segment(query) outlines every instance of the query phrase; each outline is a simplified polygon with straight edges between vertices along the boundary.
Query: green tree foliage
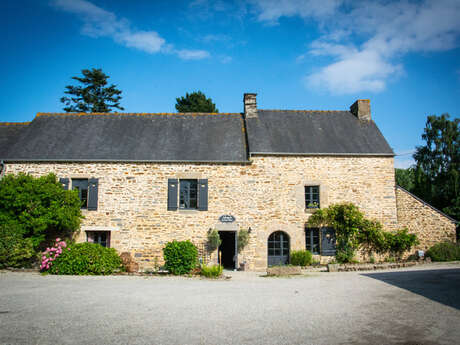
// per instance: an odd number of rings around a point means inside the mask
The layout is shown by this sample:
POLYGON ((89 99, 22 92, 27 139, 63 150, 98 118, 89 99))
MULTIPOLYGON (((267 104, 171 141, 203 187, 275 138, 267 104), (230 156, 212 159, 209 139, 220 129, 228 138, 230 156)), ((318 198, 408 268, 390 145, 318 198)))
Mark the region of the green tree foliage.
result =
POLYGON ((13 267, 28 267, 36 256, 36 255, 31 238, 24 239, 21 234, 21 230, 17 224, 13 222, 0 224, 0 268, 13 267))
POLYGON ((397 169, 399 168, 395 169, 395 174, 396 184, 401 187, 407 190, 408 191, 412 191, 414 188, 415 174, 415 170, 414 168, 402 169, 397 169))
POLYGON ((67 112, 92 112, 103 113, 110 112, 113 107, 124 111, 124 108, 120 106, 121 95, 122 91, 118 90, 114 84, 107 86, 107 79, 110 77, 103 73, 101 69, 96 69, 94 68, 90 70, 86 69, 82 70, 83 77, 72 77, 72 79, 76 80, 83 85, 76 86, 68 85, 64 93, 70 95, 70 97, 62 97, 61 101, 66 107, 62 108, 67 112))
POLYGON ((69 236, 78 229, 82 217, 80 207, 81 203, 75 191, 65 191, 57 180, 55 175, 51 174, 37 178, 25 174, 13 175, 9 174, 0 179, 0 224, 5 224, 9 229, 4 233, 10 233, 11 229, 20 235, 22 239, 30 239, 36 250, 47 239, 53 239, 57 236, 63 237, 69 236))
POLYGON ((163 252, 165 263, 165 268, 171 273, 175 275, 179 275, 188 273, 197 266, 197 262, 198 252, 196 247, 189 241, 177 241, 175 240, 171 242, 168 242, 163 250, 163 252))
POLYGON ((175 107, 177 111, 183 113, 194 112, 217 113, 219 112, 215 105, 210 98, 206 98, 205 94, 200 91, 196 91, 198 92, 186 93, 185 97, 176 98, 176 103, 175 107))
POLYGON ((208 249, 211 251, 213 251, 217 249, 220 245, 222 241, 221 242, 220 236, 217 230, 212 230, 208 232, 208 249))
POLYGON ((442 242, 444 243, 439 243, 430 248, 426 253, 426 256, 430 257, 434 261, 456 261, 460 260, 460 244, 456 244, 451 242, 442 242))
POLYGON ((250 235, 249 236, 249 231, 245 229, 241 229, 238 233, 237 238, 237 247, 238 253, 241 253, 248 244, 250 235))
POLYGON ((456 118, 452 121, 447 113, 440 116, 428 116, 422 139, 427 143, 423 146, 417 147, 414 157, 416 161, 416 168, 414 172, 414 186, 412 192, 425 201, 438 208, 455 219, 460 220, 460 134, 459 127, 460 119, 456 118))
POLYGON ((48 272, 52 274, 73 275, 108 275, 123 270, 122 261, 114 248, 107 248, 95 243, 77 243, 79 244, 74 244, 65 249, 56 259, 48 272))

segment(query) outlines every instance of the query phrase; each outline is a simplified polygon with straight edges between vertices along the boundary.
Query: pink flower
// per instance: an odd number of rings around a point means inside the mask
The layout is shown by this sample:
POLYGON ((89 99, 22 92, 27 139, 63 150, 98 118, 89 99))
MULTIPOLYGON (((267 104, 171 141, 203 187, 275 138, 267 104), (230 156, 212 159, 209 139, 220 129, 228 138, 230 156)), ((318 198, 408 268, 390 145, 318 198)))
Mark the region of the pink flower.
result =
POLYGON ((60 238, 56 238, 56 242, 58 242, 62 240, 60 238))
POLYGON ((42 260, 45 260, 46 258, 46 256, 42 256, 42 260))

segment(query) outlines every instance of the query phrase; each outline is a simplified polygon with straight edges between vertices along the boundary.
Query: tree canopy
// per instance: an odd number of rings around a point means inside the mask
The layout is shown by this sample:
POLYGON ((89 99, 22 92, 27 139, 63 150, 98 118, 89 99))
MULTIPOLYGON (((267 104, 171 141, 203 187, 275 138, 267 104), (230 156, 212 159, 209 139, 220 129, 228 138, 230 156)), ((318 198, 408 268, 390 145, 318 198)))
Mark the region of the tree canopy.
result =
POLYGON ((186 113, 191 112, 201 112, 214 113, 218 113, 218 109, 217 109, 215 104, 213 103, 211 98, 206 98, 206 95, 200 91, 190 93, 186 93, 185 97, 176 98, 176 103, 175 107, 178 112, 186 113))
POLYGON ((459 127, 460 119, 456 118, 451 121, 449 114, 444 114, 440 116, 432 115, 427 117, 426 126, 422 135, 422 139, 426 142, 424 146, 418 146, 414 155, 416 165, 406 170, 396 169, 396 183, 455 219, 460 221, 460 132, 459 127))
POLYGON ((82 84, 77 86, 68 85, 63 93, 70 95, 70 97, 65 96, 61 98, 61 102, 66 106, 62 109, 67 112, 111 112, 112 108, 123 110, 125 109, 120 106, 121 95, 122 91, 118 90, 114 84, 107 86, 107 79, 110 77, 103 73, 101 69, 96 69, 94 68, 90 70, 86 69, 82 70, 83 77, 74 76, 72 79, 76 80, 82 84))

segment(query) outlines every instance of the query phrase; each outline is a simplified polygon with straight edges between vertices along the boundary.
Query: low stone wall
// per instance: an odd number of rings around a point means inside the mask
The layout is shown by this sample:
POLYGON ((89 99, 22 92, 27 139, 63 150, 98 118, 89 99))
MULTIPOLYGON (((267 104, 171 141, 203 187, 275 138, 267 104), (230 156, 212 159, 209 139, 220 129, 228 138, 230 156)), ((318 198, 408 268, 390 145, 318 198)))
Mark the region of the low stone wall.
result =
POLYGON ((399 228, 407 227, 410 233, 416 234, 420 243, 413 251, 420 249, 425 251, 437 243, 447 241, 456 242, 456 222, 445 214, 424 202, 404 189, 398 186, 396 189, 396 197, 397 213, 399 228))
POLYGON ((404 262, 386 263, 382 263, 372 264, 368 263, 362 264, 328 264, 328 272, 338 272, 359 271, 363 271, 380 270, 401 268, 412 267, 418 265, 427 263, 431 263, 431 260, 427 259, 428 260, 412 261, 404 262))

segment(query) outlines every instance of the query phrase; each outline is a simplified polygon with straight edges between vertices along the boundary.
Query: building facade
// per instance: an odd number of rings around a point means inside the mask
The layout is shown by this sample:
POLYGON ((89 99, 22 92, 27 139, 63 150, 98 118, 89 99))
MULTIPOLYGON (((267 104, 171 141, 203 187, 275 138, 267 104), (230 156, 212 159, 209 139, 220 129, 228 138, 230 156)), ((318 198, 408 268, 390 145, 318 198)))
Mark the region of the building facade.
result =
POLYGON ((256 94, 244 94, 244 114, 40 114, 30 123, 0 125, 0 158, 3 162, 3 173, 26 173, 39 176, 53 171, 66 189, 78 189, 83 206, 84 219, 76 240, 95 242, 115 248, 119 253, 128 252, 144 271, 163 265, 162 248, 170 240, 190 240, 198 247, 202 262, 220 261, 228 268, 236 268, 243 264, 250 270, 264 270, 268 265, 289 262, 289 251, 308 248, 326 262, 334 253, 334 236, 329 229, 311 229, 306 226, 307 218, 317 209, 341 202, 353 202, 370 218, 378 220, 390 231, 406 226, 420 237, 419 249, 426 249, 434 243, 445 240, 455 241, 455 222, 401 189, 395 188, 393 152, 371 118, 369 100, 359 100, 347 111, 279 111, 257 109, 256 94), (209 251, 206 245, 209 230, 218 230, 223 242, 218 251, 209 251), (237 246, 237 234, 242 229, 249 231, 249 244, 239 253, 237 246))

